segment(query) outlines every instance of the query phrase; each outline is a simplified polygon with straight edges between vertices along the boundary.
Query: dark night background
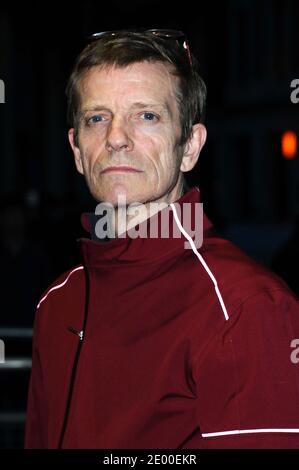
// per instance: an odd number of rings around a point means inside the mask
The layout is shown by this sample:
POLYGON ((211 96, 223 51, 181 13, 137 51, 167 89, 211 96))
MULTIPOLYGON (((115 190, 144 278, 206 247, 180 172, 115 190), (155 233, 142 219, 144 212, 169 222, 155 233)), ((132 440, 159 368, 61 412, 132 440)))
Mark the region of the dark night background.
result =
POLYGON ((87 0, 78 6, 74 3, 29 3, 0 5, 0 78, 5 84, 5 103, 0 105, 0 191, 1 195, 0 216, 1 307, 0 338, 5 341, 6 363, 0 365, 0 448, 22 446, 28 380, 30 369, 31 329, 37 302, 43 291, 59 274, 80 262, 76 240, 85 234, 80 224, 80 214, 95 207, 82 178, 76 171, 67 138, 65 86, 75 57, 85 45, 87 36, 93 32, 136 27, 181 29, 187 34, 192 51, 199 59, 208 91, 206 126, 208 130, 208 139, 196 168, 189 177, 189 183, 200 186, 206 213, 220 231, 256 259, 281 275, 295 292, 299 293, 299 279, 296 272, 299 256, 299 157, 284 160, 281 149, 281 136, 287 129, 299 134, 299 105, 291 102, 291 81, 299 77, 299 0, 269 1, 228 0, 220 2, 202 1, 173 3, 153 0, 100 2, 87 0))

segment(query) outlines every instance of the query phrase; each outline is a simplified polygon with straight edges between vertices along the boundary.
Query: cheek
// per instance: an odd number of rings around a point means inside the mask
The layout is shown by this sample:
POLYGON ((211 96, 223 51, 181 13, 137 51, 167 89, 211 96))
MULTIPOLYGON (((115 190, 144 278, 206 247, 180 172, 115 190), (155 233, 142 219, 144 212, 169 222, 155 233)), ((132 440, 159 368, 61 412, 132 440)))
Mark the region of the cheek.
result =
POLYGON ((98 159, 98 158, 101 153, 101 148, 98 143, 93 139, 94 140, 90 139, 89 140, 88 142, 84 141, 80 141, 80 151, 82 156, 82 160, 84 168, 87 169, 91 170, 98 159))
POLYGON ((163 132, 159 132, 157 129, 153 130, 149 129, 149 130, 141 132, 137 136, 135 133, 136 141, 138 140, 140 148, 146 148, 149 153, 156 156, 163 155, 169 155, 173 154, 175 141, 173 135, 173 129, 164 129, 163 132))
POLYGON ((97 150, 102 149, 100 148, 104 145, 105 139, 105 134, 103 129, 100 133, 100 129, 91 128, 93 129, 80 128, 78 136, 80 147, 84 148, 83 149, 85 154, 89 154, 97 150))
POLYGON ((170 173, 174 172, 179 164, 177 161, 178 159, 178 155, 176 150, 175 145, 174 139, 171 139, 167 136, 159 136, 149 140, 147 147, 148 154, 150 159, 154 165, 156 169, 160 174, 166 172, 170 173))

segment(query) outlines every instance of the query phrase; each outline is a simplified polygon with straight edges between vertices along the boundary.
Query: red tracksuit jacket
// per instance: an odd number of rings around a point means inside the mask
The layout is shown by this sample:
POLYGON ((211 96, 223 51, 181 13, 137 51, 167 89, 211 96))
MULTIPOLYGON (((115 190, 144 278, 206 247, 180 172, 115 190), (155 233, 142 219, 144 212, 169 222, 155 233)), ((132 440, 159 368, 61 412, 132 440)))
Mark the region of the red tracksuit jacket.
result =
MULTIPOLYGON (((299 363, 293 346, 299 338, 299 307, 297 298, 279 278, 249 258, 232 244, 215 233, 211 224, 204 215, 203 245, 196 252, 185 248, 186 237, 165 239, 119 238, 106 242, 80 239, 83 264, 62 275, 46 292, 38 306, 34 328, 33 359, 26 429, 26 448, 33 448, 222 448, 299 448, 299 363)), ((199 200, 199 191, 193 187, 177 203, 189 202, 194 210, 199 200)), ((173 221, 174 214, 170 209, 169 218, 173 221)))

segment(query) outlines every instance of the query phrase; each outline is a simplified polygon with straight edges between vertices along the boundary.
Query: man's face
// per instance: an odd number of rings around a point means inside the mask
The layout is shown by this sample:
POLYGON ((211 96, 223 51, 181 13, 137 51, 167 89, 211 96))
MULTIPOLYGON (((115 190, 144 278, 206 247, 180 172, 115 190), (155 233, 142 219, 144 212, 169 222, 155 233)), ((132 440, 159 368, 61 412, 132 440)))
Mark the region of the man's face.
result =
POLYGON ((80 173, 84 174, 91 193, 96 200, 116 204, 119 196, 125 197, 128 204, 135 202, 165 201, 171 202, 179 197, 182 183, 182 173, 180 169, 184 150, 177 145, 181 134, 178 105, 175 95, 177 80, 162 63, 141 62, 121 68, 117 67, 93 67, 85 76, 80 86, 81 96, 81 116, 79 128, 79 147, 74 146, 72 128, 68 133, 74 153, 77 168, 80 173))

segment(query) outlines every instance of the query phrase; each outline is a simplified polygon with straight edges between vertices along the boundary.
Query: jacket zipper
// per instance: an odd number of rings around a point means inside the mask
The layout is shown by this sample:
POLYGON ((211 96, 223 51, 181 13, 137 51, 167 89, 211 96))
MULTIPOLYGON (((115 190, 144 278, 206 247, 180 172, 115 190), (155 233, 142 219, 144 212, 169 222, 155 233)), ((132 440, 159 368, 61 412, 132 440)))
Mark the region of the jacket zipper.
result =
POLYGON ((84 266, 85 278, 85 285, 86 289, 85 300, 84 317, 82 330, 78 331, 72 327, 68 327, 69 331, 79 336, 80 340, 78 344, 74 360, 70 380, 68 395, 64 417, 62 427, 58 444, 58 449, 62 449, 63 442, 65 435, 69 418, 72 399, 78 364, 82 347, 85 329, 88 315, 89 299, 89 285, 90 285, 88 273, 86 266, 84 266))
POLYGON ((82 342, 84 335, 84 330, 79 331, 70 326, 69 325, 68 330, 71 332, 79 336, 79 337, 82 342))

